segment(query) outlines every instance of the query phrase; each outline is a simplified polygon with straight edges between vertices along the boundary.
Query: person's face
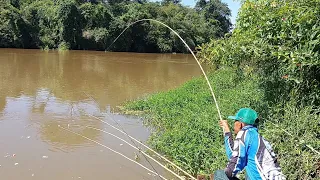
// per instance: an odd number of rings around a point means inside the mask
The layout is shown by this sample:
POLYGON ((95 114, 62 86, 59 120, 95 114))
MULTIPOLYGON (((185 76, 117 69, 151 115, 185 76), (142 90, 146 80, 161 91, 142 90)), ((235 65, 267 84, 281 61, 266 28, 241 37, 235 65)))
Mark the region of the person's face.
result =
POLYGON ((236 134, 242 129, 243 125, 244 124, 239 121, 235 121, 234 126, 234 133, 236 134))

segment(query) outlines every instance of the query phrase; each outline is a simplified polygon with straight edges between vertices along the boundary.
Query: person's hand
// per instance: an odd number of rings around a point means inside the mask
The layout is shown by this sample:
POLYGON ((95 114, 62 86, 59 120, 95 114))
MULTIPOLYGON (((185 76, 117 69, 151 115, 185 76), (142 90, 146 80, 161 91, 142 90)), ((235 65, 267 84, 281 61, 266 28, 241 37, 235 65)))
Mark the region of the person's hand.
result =
POLYGON ((227 120, 221 120, 220 119, 219 124, 221 128, 222 126, 224 133, 230 132, 230 130, 227 120))

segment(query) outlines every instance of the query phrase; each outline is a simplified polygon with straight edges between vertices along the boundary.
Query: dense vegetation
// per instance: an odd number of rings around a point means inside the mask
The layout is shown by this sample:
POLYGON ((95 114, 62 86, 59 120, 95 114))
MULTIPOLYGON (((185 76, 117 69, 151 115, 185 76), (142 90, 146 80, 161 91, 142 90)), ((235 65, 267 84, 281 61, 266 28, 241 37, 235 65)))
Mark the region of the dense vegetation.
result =
MULTIPOLYGON (((320 0, 247 0, 242 2, 242 6, 238 16, 236 27, 233 32, 218 40, 214 40, 200 47, 199 57, 210 65, 214 71, 210 73, 210 80, 213 86, 224 117, 233 114, 241 107, 250 107, 255 109, 259 112, 260 118, 259 130, 262 135, 271 142, 278 156, 283 170, 288 179, 320 179, 320 173, 320 105, 320 52, 320 0)), ((211 173, 215 170, 225 168, 226 158, 222 144, 221 130, 218 126, 218 117, 208 88, 202 78, 193 80, 177 90, 153 95, 148 98, 129 103, 125 106, 129 110, 143 111, 149 122, 156 130, 150 141, 154 147, 171 158, 182 167, 195 175, 199 173, 211 173)))
MULTIPOLYGON (((192 8, 181 5, 178 0, 164 0, 161 2, 149 2, 145 0, 110 0, 106 1, 92 0, 4 0, 0 5, 0 47, 31 48, 56 49, 82 49, 105 50, 127 25, 137 20, 146 18, 157 19, 175 29, 187 42, 193 49, 202 43, 209 42, 210 38, 217 38, 222 37, 230 30, 231 24, 229 18, 231 14, 227 6, 219 0, 209 1, 202 0, 198 2, 196 7, 192 8)), ((186 49, 179 39, 174 36, 172 32, 158 24, 153 23, 146 21, 137 24, 128 29, 114 45, 107 50, 114 51, 157 52, 185 52, 186 49)))
POLYGON ((212 41, 203 47, 200 56, 205 60, 216 65, 233 65, 237 67, 241 70, 250 69, 250 71, 255 72, 261 77, 261 87, 265 89, 266 97, 271 104, 275 103, 285 102, 293 98, 302 106, 311 105, 320 106, 320 90, 319 86, 320 80, 320 73, 319 69, 320 63, 320 57, 319 53, 320 47, 320 19, 320 1, 316 0, 309 0, 275 1, 260 0, 255 2, 247 1, 242 7, 237 22, 237 27, 233 32, 231 37, 222 40, 212 41))

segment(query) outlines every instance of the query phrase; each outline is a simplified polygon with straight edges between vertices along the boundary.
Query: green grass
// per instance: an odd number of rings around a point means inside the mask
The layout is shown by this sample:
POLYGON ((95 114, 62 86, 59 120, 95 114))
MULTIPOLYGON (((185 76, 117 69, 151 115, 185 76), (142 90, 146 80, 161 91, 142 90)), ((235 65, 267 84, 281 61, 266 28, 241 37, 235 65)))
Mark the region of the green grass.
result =
MULTIPOLYGON (((224 150, 222 132, 218 124, 219 120, 214 102, 207 85, 203 78, 197 78, 188 82, 181 87, 177 89, 153 95, 147 98, 131 102, 125 105, 125 109, 129 111, 143 111, 147 124, 154 128, 154 132, 150 139, 150 144, 160 152, 170 157, 177 164, 195 175, 199 173, 209 173, 214 171, 214 169, 220 169, 225 167, 227 161, 224 150)), ((238 109, 242 107, 249 107, 256 108, 262 98, 262 94, 259 90, 255 78, 249 76, 240 81, 239 75, 232 69, 223 69, 209 75, 209 78, 212 85, 220 107, 221 112, 224 117, 235 114, 238 109)))
MULTIPOLYGON (((154 129, 153 133, 149 140, 149 144, 159 152, 165 155, 171 159, 178 165, 194 175, 201 174, 208 174, 212 173, 216 170, 225 168, 227 161, 223 144, 223 138, 221 129, 218 125, 219 120, 213 99, 204 78, 196 78, 186 83, 177 89, 152 95, 144 99, 128 102, 124 107, 125 112, 130 113, 138 112, 145 118, 145 123, 154 129)), ((319 139, 320 130, 319 125, 320 121, 319 114, 319 110, 309 107, 298 109, 293 102, 289 102, 284 106, 277 106, 267 107, 267 103, 263 102, 264 96, 263 92, 259 88, 259 82, 256 76, 248 74, 246 75, 240 74, 236 70, 228 68, 219 70, 209 74, 209 79, 216 95, 223 117, 235 114, 238 109, 242 107, 250 107, 257 110, 262 118, 262 122, 259 127, 261 134, 270 141, 279 157, 279 160, 283 170, 288 179, 305 179, 320 178, 319 172, 320 168, 316 164, 320 161, 319 157, 305 145, 310 145, 319 151, 320 144, 319 139), (291 136, 282 131, 286 130, 294 136, 291 136)))

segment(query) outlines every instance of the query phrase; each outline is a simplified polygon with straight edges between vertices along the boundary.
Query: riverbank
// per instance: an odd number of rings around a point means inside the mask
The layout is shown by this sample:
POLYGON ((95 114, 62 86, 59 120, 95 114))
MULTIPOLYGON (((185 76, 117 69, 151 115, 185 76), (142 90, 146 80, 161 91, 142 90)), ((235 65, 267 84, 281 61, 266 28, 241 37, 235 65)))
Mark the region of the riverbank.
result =
MULTIPOLYGON (((222 131, 218 125, 219 120, 212 96, 206 83, 203 78, 196 78, 177 89, 153 95, 145 99, 129 102, 124 108, 129 111, 142 111, 148 125, 152 126, 155 130, 149 141, 152 146, 160 152, 172 158, 179 166, 184 168, 194 175, 201 173, 209 173, 216 169, 220 169, 224 167, 226 163, 226 159, 224 151, 222 131)), ((222 113, 224 117, 235 113, 237 109, 243 106, 257 108, 262 97, 262 95, 257 86, 255 77, 249 76, 243 79, 232 69, 222 69, 208 75, 216 96, 222 113)))
MULTIPOLYGON (((209 174, 218 169, 223 169, 227 162, 223 142, 222 132, 218 124, 219 120, 215 106, 204 78, 197 78, 188 82, 179 88, 166 92, 159 93, 146 98, 130 102, 125 105, 125 110, 131 113, 135 111, 144 112, 140 115, 144 117, 147 124, 155 129, 149 141, 153 148, 169 157, 176 163, 194 175, 199 174, 209 174)), ((307 148, 307 145, 318 148, 320 144, 313 136, 319 133, 318 123, 320 119, 318 110, 307 107, 299 109, 296 108, 294 102, 288 102, 283 108, 273 109, 264 102, 264 92, 259 88, 258 78, 251 74, 245 74, 230 68, 223 68, 217 71, 209 73, 209 79, 214 89, 221 111, 223 118, 235 114, 238 109, 242 107, 250 107, 257 110, 259 113, 261 121, 259 127, 261 134, 272 143, 274 149, 279 156, 279 160, 284 172, 288 179, 292 179, 315 178, 319 177, 319 168, 316 162, 320 160, 316 153, 307 148)))
POLYGON ((198 8, 192 8, 184 5, 177 1, 152 2, 146 1, 92 1, 66 0, 43 0, 39 1, 21 0, 12 1, 6 0, 0 4, 0 47, 22 48, 55 49, 64 50, 68 49, 79 50, 94 50, 126 52, 170 53, 171 52, 188 52, 183 43, 167 28, 159 24, 146 21, 138 23, 128 28, 116 42, 112 43, 121 32, 130 24, 138 20, 145 19, 151 19, 158 20, 177 30, 182 37, 186 40, 189 46, 193 49, 199 45, 208 42, 213 38, 220 38, 229 32, 232 25, 229 19, 231 15, 230 10, 226 4, 219 1, 204 3, 199 4, 198 8), (214 6, 216 10, 213 12, 208 9, 214 6))

